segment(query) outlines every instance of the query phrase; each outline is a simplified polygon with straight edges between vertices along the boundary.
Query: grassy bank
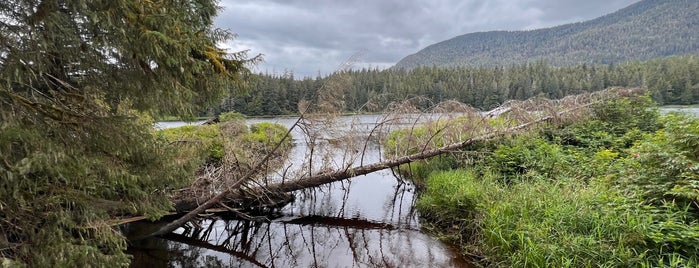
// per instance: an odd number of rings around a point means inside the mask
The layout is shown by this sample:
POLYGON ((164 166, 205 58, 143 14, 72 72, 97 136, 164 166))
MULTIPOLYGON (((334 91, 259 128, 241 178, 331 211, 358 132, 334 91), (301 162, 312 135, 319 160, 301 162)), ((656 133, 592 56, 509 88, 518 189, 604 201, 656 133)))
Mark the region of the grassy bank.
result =
POLYGON ((550 125, 527 134, 475 145, 467 162, 458 155, 439 158, 410 167, 424 186, 417 206, 427 223, 427 228, 442 238, 461 247, 464 253, 474 257, 482 265, 505 267, 585 267, 589 266, 618 267, 696 267, 699 263, 699 151, 699 121, 685 116, 674 115, 660 116, 647 98, 612 101, 594 108, 591 117, 572 123, 550 125))
MULTIPOLYGON (((240 169, 248 169, 267 154, 272 153, 272 149, 281 141, 282 145, 279 150, 274 152, 274 156, 285 156, 291 147, 291 137, 283 138, 288 130, 283 125, 264 122, 247 126, 245 122, 245 117, 233 112, 222 114, 218 124, 179 127, 159 131, 160 137, 171 143, 179 143, 178 150, 178 160, 184 163, 202 167, 208 165, 219 165, 227 159, 233 163, 227 163, 240 169)), ((245 170, 237 170, 241 172, 245 170)))

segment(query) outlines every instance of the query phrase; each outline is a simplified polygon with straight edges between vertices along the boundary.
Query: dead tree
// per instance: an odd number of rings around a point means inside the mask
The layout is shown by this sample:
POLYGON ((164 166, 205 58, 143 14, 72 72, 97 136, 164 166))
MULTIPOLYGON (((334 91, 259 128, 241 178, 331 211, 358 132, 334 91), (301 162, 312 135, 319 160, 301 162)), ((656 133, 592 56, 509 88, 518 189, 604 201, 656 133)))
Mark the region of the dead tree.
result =
POLYGON ((442 115, 460 109, 459 117, 452 117, 434 124, 430 132, 415 136, 413 132, 421 122, 425 121, 423 115, 409 105, 394 105, 393 112, 385 114, 380 122, 376 122, 366 137, 357 139, 347 135, 336 137, 332 135, 333 119, 339 115, 340 109, 333 111, 333 94, 320 94, 320 105, 314 111, 312 105, 305 105, 300 109, 301 115, 284 136, 289 136, 296 127, 300 128, 308 145, 307 161, 296 173, 288 172, 290 166, 286 168, 280 181, 265 184, 255 183, 255 175, 260 173, 260 169, 270 160, 272 153, 268 154, 260 160, 242 176, 229 176, 225 178, 226 187, 219 192, 205 195, 175 198, 179 212, 189 211, 178 219, 165 225, 151 235, 163 235, 172 231, 212 207, 224 208, 237 214, 251 200, 257 200, 264 196, 278 196, 300 190, 319 186, 433 157, 441 154, 458 151, 471 144, 521 132, 546 122, 571 120, 588 115, 590 106, 610 99, 641 95, 645 90, 639 89, 614 88, 603 91, 567 97, 559 100, 532 99, 525 101, 511 101, 488 113, 479 113, 469 107, 462 109, 463 105, 453 102, 444 103, 436 106, 432 110, 442 115), (394 125, 395 121, 405 123, 405 118, 401 119, 393 115, 410 113, 412 122, 403 128, 408 130, 407 139, 417 139, 411 142, 419 146, 385 154, 393 156, 379 162, 364 164, 364 152, 372 137, 379 140, 386 137, 379 135, 382 127, 394 125), (321 150, 315 145, 320 141, 325 141, 332 146, 345 145, 344 152, 339 163, 331 161, 333 155, 326 150, 325 154, 318 154, 321 150), (505 118, 499 122, 507 125, 492 125, 492 117, 505 118), (322 129, 325 134, 319 134, 318 129, 322 129))

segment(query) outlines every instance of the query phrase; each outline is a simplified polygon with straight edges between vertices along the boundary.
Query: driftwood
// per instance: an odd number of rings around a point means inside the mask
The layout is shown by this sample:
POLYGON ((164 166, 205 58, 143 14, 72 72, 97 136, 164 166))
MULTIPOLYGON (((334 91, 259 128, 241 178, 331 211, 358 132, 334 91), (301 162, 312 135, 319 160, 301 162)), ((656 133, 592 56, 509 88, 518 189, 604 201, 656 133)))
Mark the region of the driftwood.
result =
MULTIPOLYGON (((163 235, 169 233, 206 210, 215 206, 227 208, 237 214, 236 209, 247 200, 254 200, 263 195, 277 195, 282 197, 289 193, 303 189, 315 187, 398 166, 416 161, 427 159, 442 154, 457 151, 467 146, 477 142, 490 140, 502 136, 514 134, 528 128, 560 117, 566 114, 573 113, 610 98, 624 96, 634 96, 644 93, 643 89, 613 89, 599 94, 595 97, 588 95, 583 96, 581 101, 575 100, 576 104, 570 109, 558 112, 553 112, 546 116, 531 120, 519 125, 496 131, 434 149, 424 149, 420 152, 371 164, 345 168, 340 170, 305 175, 297 179, 259 187, 244 191, 239 187, 250 180, 252 173, 245 175, 234 182, 225 190, 215 195, 207 197, 199 197, 181 198, 176 200, 178 211, 190 211, 175 221, 169 223, 151 235, 163 235)), ((268 161, 267 157, 261 161, 268 161)), ((512 108, 506 107, 509 112, 512 108)), ((295 127, 301 119, 294 124, 295 127)), ((538 105, 535 101, 532 105, 538 105)))

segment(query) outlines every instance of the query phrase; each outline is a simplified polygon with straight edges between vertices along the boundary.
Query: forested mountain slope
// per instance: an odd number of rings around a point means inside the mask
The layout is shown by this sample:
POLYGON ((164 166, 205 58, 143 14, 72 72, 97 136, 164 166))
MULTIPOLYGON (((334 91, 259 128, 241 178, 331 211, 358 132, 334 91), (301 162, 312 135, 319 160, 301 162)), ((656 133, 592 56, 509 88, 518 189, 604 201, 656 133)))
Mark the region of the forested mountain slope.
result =
POLYGON ((454 67, 459 66, 503 66, 543 60, 554 66, 570 66, 584 63, 605 64, 636 60, 644 60, 672 55, 699 54, 699 0, 643 0, 618 11, 586 22, 568 24, 550 28, 527 31, 496 31, 465 34, 430 46, 399 61, 394 67, 410 69, 420 66, 454 67))

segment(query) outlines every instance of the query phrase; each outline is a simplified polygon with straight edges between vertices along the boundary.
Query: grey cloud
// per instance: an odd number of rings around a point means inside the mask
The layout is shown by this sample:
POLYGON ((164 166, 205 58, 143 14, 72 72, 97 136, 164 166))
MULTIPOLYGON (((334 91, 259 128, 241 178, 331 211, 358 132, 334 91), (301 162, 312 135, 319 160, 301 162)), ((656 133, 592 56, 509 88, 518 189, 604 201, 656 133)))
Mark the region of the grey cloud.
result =
POLYGON ((635 0, 490 0, 486 1, 474 0, 356 0, 336 1, 314 0, 225 0, 221 3, 225 8, 217 20, 217 27, 228 28, 240 36, 229 44, 234 49, 250 48, 252 53, 265 53, 265 62, 256 68, 262 71, 292 69, 301 76, 315 76, 319 71, 324 74, 332 72, 339 64, 358 51, 365 51, 359 66, 387 67, 404 57, 417 51, 428 45, 470 32, 497 30, 517 30, 547 27, 594 18, 611 12, 635 2, 635 0))

